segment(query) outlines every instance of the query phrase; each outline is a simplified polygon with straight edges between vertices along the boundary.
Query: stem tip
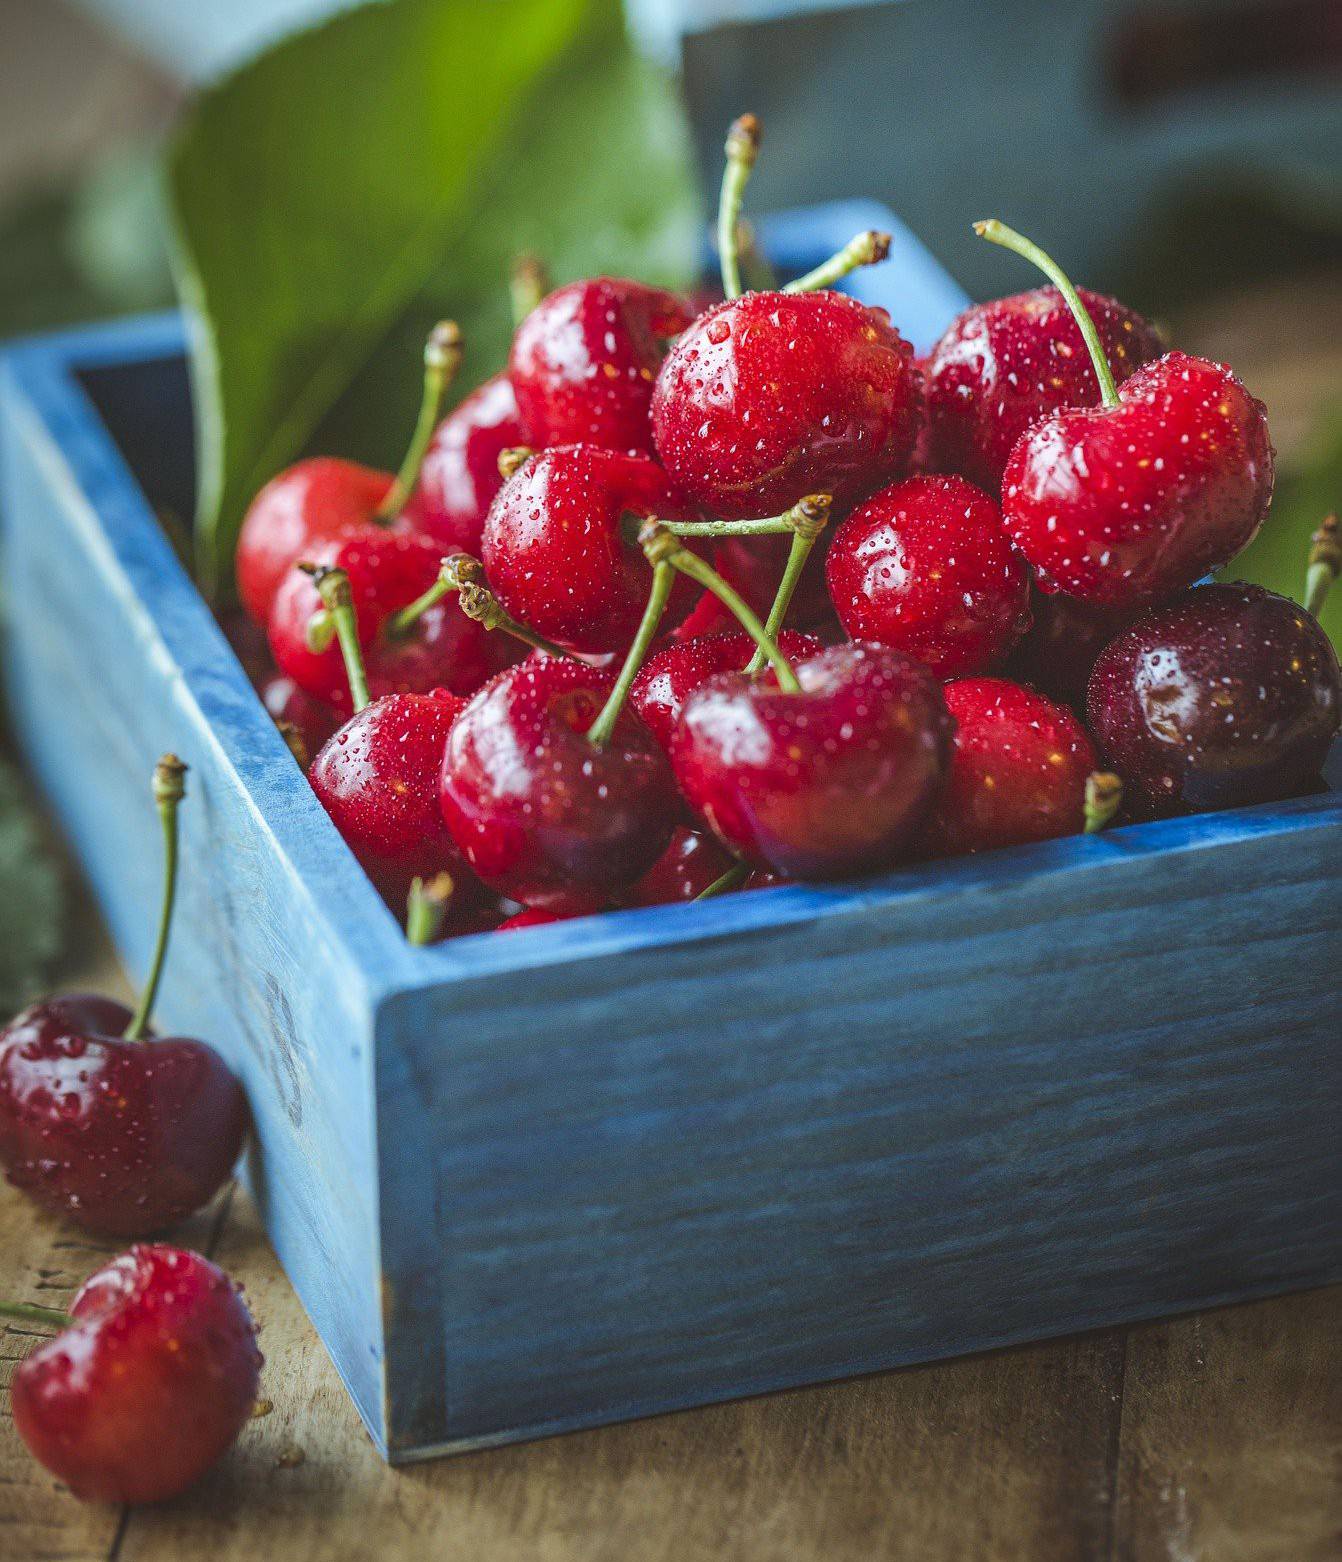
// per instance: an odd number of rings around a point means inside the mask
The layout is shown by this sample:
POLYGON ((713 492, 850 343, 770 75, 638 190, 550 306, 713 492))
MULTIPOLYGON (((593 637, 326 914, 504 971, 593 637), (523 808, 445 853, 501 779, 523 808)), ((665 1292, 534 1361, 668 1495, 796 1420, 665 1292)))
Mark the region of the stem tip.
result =
POLYGON ((1115 817, 1122 803, 1123 785, 1119 775, 1107 772, 1094 772, 1087 779, 1085 787, 1084 812, 1084 833, 1098 833, 1115 817))
POLYGON ((185 795, 185 777, 189 767, 175 754, 170 752, 161 756, 154 769, 152 783, 152 795, 156 804, 162 805, 180 802, 185 795))
POLYGON ((729 162, 748 168, 752 166, 757 159, 762 139, 762 127, 759 118, 753 113, 747 112, 737 117, 729 128, 725 143, 725 154, 729 162))
POLYGON ((500 475, 507 482, 536 452, 529 447, 523 446, 507 447, 499 453, 497 464, 500 475))

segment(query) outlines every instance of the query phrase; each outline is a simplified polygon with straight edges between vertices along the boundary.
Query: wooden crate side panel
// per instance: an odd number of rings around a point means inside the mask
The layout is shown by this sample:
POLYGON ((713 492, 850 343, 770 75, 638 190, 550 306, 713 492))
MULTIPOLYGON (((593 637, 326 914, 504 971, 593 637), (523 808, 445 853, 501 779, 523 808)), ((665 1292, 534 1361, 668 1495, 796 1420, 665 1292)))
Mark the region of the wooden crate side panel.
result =
POLYGON ((1091 872, 1011 875, 971 896, 930 897, 622 958, 535 969, 396 998, 379 1015, 379 1113, 399 1134, 384 1145, 383 1255, 394 1290, 389 1365, 392 1452, 503 1440, 1177 1310, 1341 1276, 1342 1062, 1336 1042, 1342 943, 1342 824, 1327 820, 1151 858, 1114 842, 1091 872))

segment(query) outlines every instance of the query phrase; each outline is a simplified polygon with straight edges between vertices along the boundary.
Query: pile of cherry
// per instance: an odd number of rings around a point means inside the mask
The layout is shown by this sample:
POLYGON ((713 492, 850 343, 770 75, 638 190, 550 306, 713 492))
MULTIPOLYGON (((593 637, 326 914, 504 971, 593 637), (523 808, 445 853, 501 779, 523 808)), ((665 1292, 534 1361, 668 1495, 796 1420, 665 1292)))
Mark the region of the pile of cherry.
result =
MULTIPOLYGON (((684 297, 622 279, 579 280, 541 298, 521 318, 507 366, 434 427, 438 401, 462 351, 454 327, 440 326, 428 344, 425 410, 397 477, 334 459, 303 460, 256 496, 240 533, 237 585, 279 668, 262 679, 267 705, 311 758, 309 781, 347 843, 417 938, 701 896, 744 884, 838 877, 1098 828, 1120 808, 1128 819, 1275 799, 1314 785, 1339 721, 1339 664, 1311 612, 1257 587, 1195 583, 1234 557, 1258 531, 1272 494, 1273 457, 1263 408, 1226 367, 1164 347, 1151 324, 1110 298, 1075 291, 1047 255, 996 221, 978 231, 1036 261, 1056 285, 968 309, 921 363, 885 313, 831 288, 850 269, 882 259, 889 241, 868 232, 804 279, 743 294, 737 244, 742 193, 758 147, 758 124, 746 115, 729 134, 719 229, 725 299, 698 312, 684 297)), ((1316 575, 1325 585, 1336 567, 1336 531, 1322 534, 1316 575)))

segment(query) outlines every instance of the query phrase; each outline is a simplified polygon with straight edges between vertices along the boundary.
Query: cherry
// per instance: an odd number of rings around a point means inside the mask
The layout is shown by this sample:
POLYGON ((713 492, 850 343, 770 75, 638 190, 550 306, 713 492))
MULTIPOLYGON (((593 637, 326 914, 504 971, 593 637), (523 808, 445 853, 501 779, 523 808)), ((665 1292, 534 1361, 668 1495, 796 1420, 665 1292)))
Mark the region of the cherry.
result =
POLYGON ((1110 763, 1121 773, 1140 812, 1171 814, 1244 806, 1293 796, 1316 782, 1339 726, 1342 680, 1335 651, 1315 619, 1294 602, 1257 586, 1237 583, 1198 586, 1143 615, 1101 653, 1091 674, 1087 704, 1089 724, 1110 763))
MULTIPOLYGON (((439 549, 426 538, 407 533, 372 530, 315 549, 316 577, 338 571, 347 577, 371 696, 400 692, 425 693, 440 687, 468 696, 518 655, 515 645, 467 617, 453 592, 436 593, 443 561, 439 549), (431 590, 438 598, 403 629, 398 629, 396 616, 431 590)), ((339 647, 329 635, 319 638, 315 650, 310 632, 313 620, 324 613, 319 581, 295 569, 275 598, 268 635, 276 664, 304 691, 346 715, 352 710, 350 687, 339 647)))
POLYGON ((487 885, 522 904, 554 911, 580 912, 601 909, 637 881, 663 851, 674 825, 674 784, 664 752, 636 714, 621 709, 603 742, 588 739, 618 685, 614 675, 569 659, 536 656, 495 676, 466 706, 449 732, 439 791, 443 817, 469 865, 487 885))
POLYGON ((85 994, 56 996, 25 1009, 0 1032, 0 1160, 11 1183, 90 1231, 121 1236, 142 1235, 168 1226, 206 1203, 229 1176, 240 1152, 248 1118, 244 1092, 220 1056, 204 1042, 188 1038, 146 1039, 166 953, 176 889, 178 804, 183 794, 184 765, 170 754, 156 766, 153 794, 165 828, 165 873, 158 939, 149 976, 136 1013, 111 999, 85 994))
POLYGON ((945 702, 957 725, 949 778, 928 824, 928 842, 941 854, 956 854, 988 850, 1080 832, 1086 823, 1086 782, 1097 769, 1096 755, 1082 724, 1068 708, 1020 684, 996 677, 965 677, 946 683, 945 702))
POLYGON ((889 646, 924 662, 942 678, 981 672, 1003 658, 1029 627, 1029 573, 1006 535, 998 507, 983 491, 959 476, 914 476, 885 489, 849 515, 835 535, 825 562, 829 590, 843 627, 850 637, 889 646))
POLYGON ((293 679, 284 674, 272 671, 259 683, 258 692, 267 711, 282 730, 291 729, 286 735, 296 736, 302 752, 309 756, 314 755, 340 725, 340 718, 331 706, 300 689, 293 679))
POLYGON ((1064 273, 1028 240, 995 222, 975 225, 981 234, 1034 260, 1052 276, 1073 310, 1102 389, 1103 405, 1059 412, 1032 425, 1014 447, 1003 475, 1002 506, 1008 532, 1035 570, 1041 587, 1104 605, 1144 605, 1174 592, 1229 561, 1253 538, 1266 512, 1272 492, 1273 458, 1264 408, 1226 367, 1176 351, 1137 369, 1121 386, 1116 386, 1094 325, 1064 273))
POLYGON ((953 728, 938 682, 926 667, 884 647, 854 644, 828 648, 797 662, 792 689, 774 675, 718 674, 699 686, 687 699, 671 747, 672 764, 683 791, 728 847, 754 865, 806 880, 879 870, 901 859, 934 801, 948 766, 953 728))
POLYGON ((506 931, 551 924, 572 919, 575 914, 552 911, 534 907, 529 907, 518 912, 499 923, 495 931, 506 931))
MULTIPOLYGON (((735 860, 711 835, 678 826, 660 857, 625 895, 623 903, 629 906, 646 906, 693 901, 721 879, 733 866, 735 860)), ((754 648, 746 637, 745 656, 754 648)))
POLYGON ((10 1387, 15 1427, 33 1456, 81 1499, 124 1504, 161 1502, 183 1491, 223 1455, 253 1412, 262 1364, 254 1323, 237 1287, 222 1270, 197 1253, 164 1245, 137 1245, 92 1274, 73 1299, 69 1312, 17 1305, 0 1308, 18 1320, 63 1325, 63 1332, 39 1346, 17 1367, 10 1387))
MULTIPOLYGON (((1064 298, 1056 288, 1046 287, 972 306, 954 320, 926 359, 927 457, 931 470, 959 473, 996 496, 1000 491, 1003 471, 1014 444, 1035 420, 1068 407, 1094 405, 1101 393, 1081 332, 1064 298)), ((1079 288, 1079 295, 1094 323, 1116 382, 1126 379, 1140 364, 1160 356, 1165 349, 1156 331, 1143 317, 1107 296, 1079 288)))
MULTIPOLYGON (((508 613, 564 648, 588 654, 623 652, 639 623, 648 591, 648 567, 637 545, 638 521, 651 516, 673 522, 692 518, 683 500, 673 492, 662 470, 645 455, 619 453, 589 445, 569 445, 546 450, 526 460, 500 491, 489 513, 482 539, 482 559, 489 584, 508 613)), ((669 605, 673 616, 682 616, 694 601, 693 585, 679 580, 669 605)))
MULTIPOLYGON (((727 537, 714 549, 714 563, 719 572, 735 587, 757 612, 765 615, 773 599, 786 562, 790 543, 783 537, 727 537)), ((810 629, 834 623, 834 614, 823 567, 815 567, 803 576, 788 610, 788 622, 797 629, 810 629)))
POLYGON ((509 359, 509 372, 526 441, 514 441, 538 447, 587 443, 614 450, 650 450, 649 405, 655 376, 664 354, 666 341, 682 332, 693 318, 689 304, 675 294, 634 281, 603 277, 570 283, 549 295, 528 315, 516 332, 509 359))
MULTIPOLYGON (((648 659, 634 681, 630 695, 631 704, 664 748, 669 747, 686 700, 693 691, 717 673, 742 670, 751 660, 756 648, 754 639, 744 630, 734 628, 669 644, 648 659)), ((807 656, 823 649, 818 638, 793 630, 785 630, 776 638, 780 650, 790 661, 807 656)))
POLYGON ((493 500, 503 483, 498 460, 507 449, 524 446, 526 439, 511 380, 502 373, 485 382, 461 402, 437 427, 421 466, 419 484, 403 512, 409 524, 435 541, 443 551, 479 552, 484 521, 493 500))
POLYGON ((1008 675, 1076 708, 1084 709, 1088 677, 1096 659, 1107 643, 1143 611, 1126 605, 1114 607, 1085 603, 1062 592, 1047 593, 1034 589, 1031 598, 1031 627, 1009 658, 1005 669, 1008 675))
POLYGON ((463 350, 460 332, 453 322, 444 322, 435 327, 426 344, 424 393, 417 428, 397 476, 343 460, 321 457, 300 461, 268 482, 257 495, 244 518, 235 554, 235 571, 240 599, 257 624, 268 626, 274 601, 296 562, 328 544, 388 529, 404 529, 409 522, 402 512, 413 489, 444 391, 459 368, 463 350))

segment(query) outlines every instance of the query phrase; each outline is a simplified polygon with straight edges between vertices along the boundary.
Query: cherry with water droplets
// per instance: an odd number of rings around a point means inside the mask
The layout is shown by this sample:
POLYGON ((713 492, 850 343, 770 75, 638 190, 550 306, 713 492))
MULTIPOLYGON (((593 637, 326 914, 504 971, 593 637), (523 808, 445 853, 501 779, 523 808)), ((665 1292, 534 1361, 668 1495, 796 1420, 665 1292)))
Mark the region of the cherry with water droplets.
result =
POLYGON ((483 383, 440 422, 429 445, 420 470, 419 483, 404 512, 408 524, 434 541, 443 552, 463 551, 478 556, 484 522, 492 501, 504 482, 498 460, 506 450, 527 444, 511 380, 502 373, 483 383))

